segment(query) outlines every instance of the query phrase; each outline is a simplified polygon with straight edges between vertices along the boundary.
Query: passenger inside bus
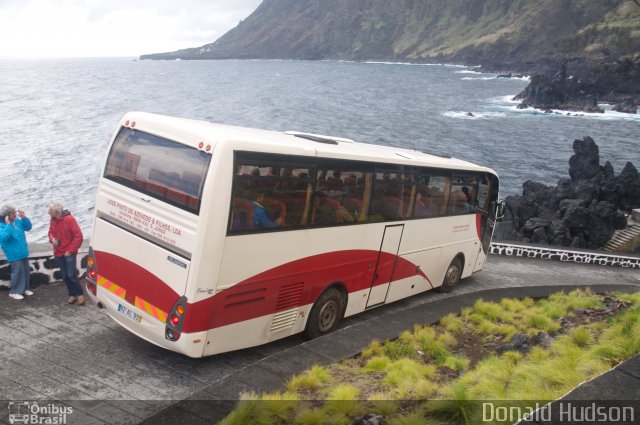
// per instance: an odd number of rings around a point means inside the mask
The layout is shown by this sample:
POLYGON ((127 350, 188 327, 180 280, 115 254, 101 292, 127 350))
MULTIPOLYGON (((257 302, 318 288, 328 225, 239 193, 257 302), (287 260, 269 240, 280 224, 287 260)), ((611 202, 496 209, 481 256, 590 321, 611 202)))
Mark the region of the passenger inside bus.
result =
POLYGON ((343 206, 336 200, 328 196, 323 192, 316 192, 313 216, 313 224, 324 225, 330 225, 340 223, 354 223, 355 221, 354 216, 343 206))
POLYGON ((249 193, 249 198, 252 202, 253 210, 253 229, 271 229, 279 227, 282 222, 281 212, 277 209, 275 210, 273 219, 268 216, 264 206, 262 204, 265 199, 263 192, 253 191, 249 193))

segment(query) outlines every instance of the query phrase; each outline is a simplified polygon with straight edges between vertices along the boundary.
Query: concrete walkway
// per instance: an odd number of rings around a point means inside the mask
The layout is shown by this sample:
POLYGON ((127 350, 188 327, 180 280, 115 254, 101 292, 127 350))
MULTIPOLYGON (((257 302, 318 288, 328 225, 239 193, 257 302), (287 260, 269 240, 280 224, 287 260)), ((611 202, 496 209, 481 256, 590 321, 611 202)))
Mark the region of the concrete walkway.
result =
MULTIPOLYGON (((191 359, 156 347, 123 330, 94 306, 67 306, 64 286, 60 283, 36 288, 36 295, 22 302, 11 300, 5 291, 0 291, 0 398, 15 402, 5 410, 0 403, 0 423, 9 423, 8 414, 16 411, 18 401, 29 401, 31 410, 36 399, 39 407, 51 405, 48 412, 71 408, 64 420, 69 424, 180 424, 211 424, 230 412, 242 391, 270 391, 278 389, 294 374, 302 371, 315 363, 326 364, 357 354, 374 339, 385 340, 393 338, 416 323, 427 324, 436 322, 444 315, 473 304, 477 299, 498 300, 504 297, 545 296, 552 292, 590 285, 596 291, 640 291, 640 274, 639 270, 554 262, 521 258, 492 256, 484 271, 466 280, 450 294, 426 293, 376 309, 346 320, 338 331, 312 341, 295 336, 263 346, 201 359, 191 359)), ((636 358, 608 374, 613 398, 620 396, 614 390, 621 388, 635 400, 640 399, 640 361, 636 358)))

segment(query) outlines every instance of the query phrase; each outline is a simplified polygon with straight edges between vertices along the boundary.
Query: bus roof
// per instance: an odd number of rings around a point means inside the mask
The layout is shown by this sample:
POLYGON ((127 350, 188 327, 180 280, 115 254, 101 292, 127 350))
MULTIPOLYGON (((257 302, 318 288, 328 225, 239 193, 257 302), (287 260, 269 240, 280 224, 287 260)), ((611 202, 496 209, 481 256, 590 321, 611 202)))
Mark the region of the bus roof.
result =
POLYGON ((252 146, 261 151, 265 151, 265 144, 271 145, 278 153, 298 155, 304 153, 318 157, 335 158, 350 160, 389 163, 408 166, 425 166, 439 168, 488 172, 497 175, 492 169, 451 157, 404 148, 363 143, 344 138, 291 131, 281 132, 213 123, 207 121, 167 116, 143 112, 129 112, 121 119, 121 124, 127 127, 135 122, 135 128, 144 131, 203 149, 203 145, 233 142, 243 142, 243 151, 252 146))

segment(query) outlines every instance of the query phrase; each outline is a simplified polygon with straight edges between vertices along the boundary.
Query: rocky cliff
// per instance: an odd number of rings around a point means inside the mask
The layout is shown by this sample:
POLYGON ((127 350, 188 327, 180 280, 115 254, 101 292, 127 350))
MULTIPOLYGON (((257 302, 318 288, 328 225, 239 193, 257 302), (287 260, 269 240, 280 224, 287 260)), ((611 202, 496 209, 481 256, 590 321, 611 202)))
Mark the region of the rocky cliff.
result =
POLYGON ((629 162, 617 176, 610 163, 606 162, 604 166, 600 165, 599 150, 593 139, 586 137, 582 140, 575 140, 573 144, 574 155, 569 159, 569 177, 560 179, 554 188, 531 180, 523 183, 523 196, 510 196, 506 198, 505 218, 496 228, 495 239, 502 240, 519 241, 578 248, 599 249, 612 237, 614 230, 624 228, 626 224, 625 214, 640 206, 640 176, 637 169, 629 162))
POLYGON ((211 44, 173 52, 142 55, 142 59, 219 59, 232 58, 386 60, 429 62, 446 60, 472 64, 484 64, 490 67, 525 71, 550 64, 555 69, 556 58, 577 57, 619 57, 640 53, 640 6, 633 0, 393 0, 264 0, 255 12, 233 29, 211 44))

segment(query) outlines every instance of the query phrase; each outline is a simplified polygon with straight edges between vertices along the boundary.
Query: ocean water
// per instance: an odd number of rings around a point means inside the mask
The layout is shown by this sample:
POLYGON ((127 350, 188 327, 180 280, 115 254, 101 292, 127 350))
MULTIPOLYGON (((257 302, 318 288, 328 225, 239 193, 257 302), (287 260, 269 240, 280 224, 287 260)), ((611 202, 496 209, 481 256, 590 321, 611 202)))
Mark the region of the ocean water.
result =
POLYGON ((110 139, 122 114, 133 109, 229 124, 281 131, 294 130, 345 137, 359 141, 445 153, 496 169, 501 177, 501 196, 521 193, 522 183, 529 179, 552 185, 567 174, 573 139, 591 136, 600 147, 601 164, 608 159, 618 174, 628 160, 640 167, 640 115, 618 114, 608 109, 605 114, 547 114, 533 110, 518 110, 511 98, 527 86, 527 79, 496 78, 496 74, 480 74, 473 68, 445 65, 421 65, 378 63, 237 60, 215 61, 140 61, 129 58, 87 59, 0 60, 0 203, 12 203, 30 216, 35 224, 28 240, 45 243, 48 226, 47 204, 58 199, 74 213, 87 238, 90 234, 97 185, 110 139))

